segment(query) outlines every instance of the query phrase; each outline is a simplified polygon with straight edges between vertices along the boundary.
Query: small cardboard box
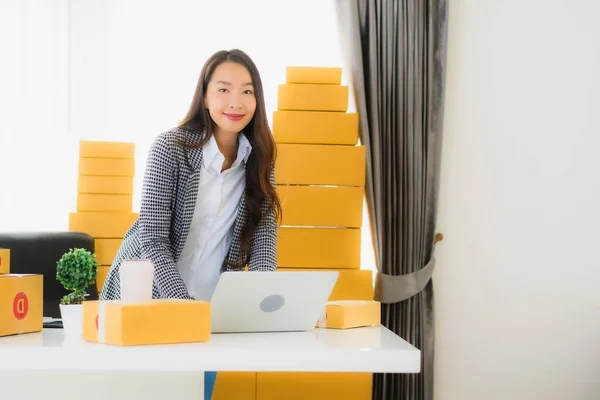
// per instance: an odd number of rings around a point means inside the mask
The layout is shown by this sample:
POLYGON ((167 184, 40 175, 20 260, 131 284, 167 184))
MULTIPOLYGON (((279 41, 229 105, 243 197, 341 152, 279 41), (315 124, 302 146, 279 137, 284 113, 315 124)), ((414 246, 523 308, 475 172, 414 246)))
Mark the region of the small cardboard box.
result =
POLYGON ((277 254, 278 268, 341 269, 360 269, 361 253, 361 229, 329 228, 281 227, 278 231, 277 254))
POLYGON ((134 303, 117 300, 101 301, 83 301, 83 338, 88 341, 124 346, 200 342, 210 341, 211 329, 210 303, 202 301, 171 299, 159 299, 141 303, 134 303))
POLYGON ((92 211, 109 212, 128 212, 132 211, 133 199, 133 194, 91 194, 79 193, 77 196, 77 211, 80 212, 92 211))
POLYGON ((365 171, 366 149, 364 145, 357 146, 337 145, 286 144, 285 144, 277 144, 277 151, 278 155, 275 165, 275 179, 277 184, 347 186, 365 186, 365 171))
POLYGON ((342 80, 342 68, 340 67, 291 66, 288 66, 286 70, 286 83, 320 84, 325 84, 340 85, 342 80))
POLYGON ((94 242, 96 257, 98 261, 101 265, 112 265, 113 262, 122 243, 123 239, 99 239, 95 238, 94 242))
POLYGON ((95 238, 123 238, 133 223, 135 222, 139 215, 138 213, 128 212, 78 212, 76 213, 69 213, 69 230, 75 232, 83 232, 88 234, 95 238))
POLYGON ((78 178, 78 187, 77 185, 78 194, 101 194, 124 195, 132 195, 133 193, 134 181, 132 177, 110 176, 88 176, 80 175, 78 178))
POLYGON ((0 276, 0 336, 37 332, 42 330, 43 320, 43 275, 33 274, 4 274, 0 276))
POLYGON ((0 248, 0 274, 6 274, 10 273, 10 249, 0 248))
POLYGON ((99 158, 80 157, 79 162, 79 175, 86 176, 111 176, 134 177, 135 167, 134 159, 99 158))
POLYGON ((339 275, 328 301, 349 300, 373 300, 374 296, 373 281, 373 271, 365 269, 346 269, 300 268, 278 268, 277 272, 300 271, 337 271, 339 275))
POLYGON ((307 186, 293 186, 279 185, 275 187, 282 203, 283 215, 282 225, 308 227, 325 227, 360 228, 362 224, 362 216, 364 193, 363 187, 329 187, 307 186))
POLYGON ((348 108, 348 94, 349 96, 348 86, 317 84, 280 84, 278 87, 278 110, 315 111, 329 111, 346 112, 348 108))
POLYGON ((316 144, 356 145, 358 141, 359 129, 359 119, 357 113, 334 112, 320 111, 292 111, 278 110, 273 112, 273 135, 277 143, 316 144))
POLYGON ((318 322, 317 327, 322 328, 344 329, 367 326, 379 325, 381 321, 380 303, 376 301, 347 300, 327 302, 326 311, 318 322))
POLYGON ((361 400, 372 399, 372 373, 307 372, 258 372, 256 380, 256 399, 265 400, 307 400, 329 400, 333 399, 354 400, 361 400))
POLYGON ((131 159, 135 158, 135 143, 123 142, 88 141, 80 141, 79 146, 79 153, 80 157, 91 158, 104 158, 131 159))

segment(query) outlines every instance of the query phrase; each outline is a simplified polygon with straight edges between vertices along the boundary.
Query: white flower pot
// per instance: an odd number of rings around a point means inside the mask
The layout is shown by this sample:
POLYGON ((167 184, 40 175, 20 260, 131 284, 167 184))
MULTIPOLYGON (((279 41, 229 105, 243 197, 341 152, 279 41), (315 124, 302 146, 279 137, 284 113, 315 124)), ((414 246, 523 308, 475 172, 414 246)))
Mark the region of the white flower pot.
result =
POLYGON ((65 337, 71 338, 82 337, 83 325, 83 308, 81 304, 67 305, 59 304, 65 337))

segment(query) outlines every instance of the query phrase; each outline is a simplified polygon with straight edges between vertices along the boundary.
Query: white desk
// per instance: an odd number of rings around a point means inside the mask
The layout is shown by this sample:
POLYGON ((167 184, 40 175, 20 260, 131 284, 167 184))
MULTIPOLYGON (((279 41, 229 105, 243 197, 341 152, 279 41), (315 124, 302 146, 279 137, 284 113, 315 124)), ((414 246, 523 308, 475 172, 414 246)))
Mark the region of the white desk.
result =
POLYGON ((48 329, 38 333, 0 338, 0 386, 3 396, 12 389, 14 398, 24 399, 35 398, 54 399, 47 391, 48 387, 70 389, 55 392, 57 399, 160 399, 202 399, 203 371, 267 371, 416 373, 420 371, 420 351, 384 327, 379 326, 344 330, 319 329, 309 332, 231 334, 213 334, 209 342, 189 344, 125 347, 91 343, 79 340, 65 340, 61 329, 48 329))

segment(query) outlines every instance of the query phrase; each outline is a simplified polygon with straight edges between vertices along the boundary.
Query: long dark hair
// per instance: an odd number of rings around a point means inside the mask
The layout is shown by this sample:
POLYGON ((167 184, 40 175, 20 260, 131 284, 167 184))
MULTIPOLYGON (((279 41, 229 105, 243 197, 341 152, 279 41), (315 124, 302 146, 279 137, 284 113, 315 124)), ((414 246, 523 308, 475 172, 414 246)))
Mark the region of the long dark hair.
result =
POLYGON ((184 119, 180 122, 180 126, 191 126, 206 133, 198 143, 188 147, 198 148, 203 146, 210 138, 214 131, 214 122, 205 106, 204 100, 208 84, 216 68, 224 62, 234 62, 244 66, 251 75, 256 101, 256 108, 252 119, 244 129, 244 133, 253 148, 246 164, 246 178, 245 197, 248 219, 242 231, 240 249, 240 259, 233 261, 229 260, 230 265, 240 268, 245 266, 249 260, 253 234, 261 219, 268 216, 262 214, 262 206, 266 200, 270 210, 275 216, 275 221, 279 222, 281 217, 281 205, 274 186, 271 182, 271 172, 274 167, 276 158, 276 146, 268 122, 265 108, 263 86, 257 67, 248 55, 240 50, 235 49, 227 51, 220 51, 211 56, 202 68, 190 109, 184 119))

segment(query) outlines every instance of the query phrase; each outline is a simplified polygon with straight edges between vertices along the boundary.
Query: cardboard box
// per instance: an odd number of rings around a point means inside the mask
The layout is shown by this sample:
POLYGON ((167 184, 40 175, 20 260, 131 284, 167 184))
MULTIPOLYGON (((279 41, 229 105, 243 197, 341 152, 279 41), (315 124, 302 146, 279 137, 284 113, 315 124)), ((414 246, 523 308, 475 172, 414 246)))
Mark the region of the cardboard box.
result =
POLYGON ((79 152, 80 157, 109 158, 117 158, 121 159, 134 158, 135 154, 135 143, 117 142, 91 141, 80 141, 79 152))
POLYGON ((43 323, 43 275, 33 274, 5 274, 0 276, 0 336, 28 333, 41 331, 43 323))
POLYGON ((310 111, 329 111, 346 112, 348 108, 348 86, 312 84, 280 84, 278 87, 278 110, 285 110, 310 111))
POLYGON ((10 249, 0 248, 0 274, 6 274, 10 273, 10 249))
POLYGON ((328 301, 347 300, 366 300, 370 301, 374 299, 373 276, 372 270, 362 269, 310 269, 288 268, 278 268, 277 272, 298 271, 336 271, 340 274, 328 301))
POLYGON ((79 212, 69 214, 69 230, 73 232, 83 232, 88 234, 95 238, 123 238, 127 231, 136 220, 139 213, 125 212, 79 212))
POLYGON ((320 111, 290 111, 278 110, 273 113, 273 133, 275 141, 280 143, 328 144, 351 145, 356 145, 358 140, 359 130, 359 121, 357 113, 326 112, 320 111))
POLYGON ((355 228, 303 228, 281 227, 278 232, 277 254, 278 262, 278 267, 288 268, 333 269, 360 269, 361 251, 361 229, 355 228))
POLYGON ((78 193, 91 194, 114 194, 129 195, 133 194, 133 187, 134 185, 133 178, 129 177, 118 177, 96 176, 78 176, 78 193))
POLYGON ((109 265, 103 265, 99 266, 97 271, 96 286, 98 293, 100 294, 103 288, 104 283, 111 266, 109 265))
POLYGON ((81 157, 79 160, 79 175, 90 176, 113 176, 134 177, 134 159, 130 158, 126 159, 108 158, 97 158, 81 157))
POLYGON ((89 194, 79 193, 77 196, 77 211, 94 211, 117 212, 124 212, 131 211, 133 203, 131 194, 120 195, 118 194, 89 194))
POLYGON ((322 185, 357 186, 364 186, 366 173, 366 155, 364 146, 324 145, 292 144, 277 144, 277 157, 275 167, 275 178, 277 184, 322 185))
POLYGON ((381 318, 380 303, 376 301, 346 300, 327 302, 326 311, 319 321, 317 325, 320 328, 344 329, 368 326, 377 325, 381 324, 381 318))
POLYGON ((257 372, 257 400, 332 400, 336 399, 351 400, 372 400, 372 373, 326 373, 304 372, 257 372))
POLYGON ((212 400, 256 400, 256 372, 241 372, 219 371, 217 374, 214 389, 212 395, 212 400))
POLYGON ((129 303, 118 300, 102 301, 84 301, 83 306, 83 338, 88 341, 124 346, 179 343, 204 342, 210 340, 211 330, 210 302, 176 299, 158 299, 142 303, 129 303))
POLYGON ((374 299, 373 271, 364 269, 355 270, 343 269, 339 270, 339 277, 330 296, 329 301, 348 300, 363 300, 370 301, 374 299))
POLYGON ((342 77, 342 67, 321 67, 299 66, 288 66, 286 70, 286 83, 320 84, 325 84, 340 85, 342 77))
POLYGON ((101 265, 112 265, 118 251, 122 243, 121 237, 116 239, 94 239, 94 245, 96 257, 98 261, 101 265))
POLYGON ((362 226, 363 203, 364 192, 363 187, 328 187, 306 186, 286 186, 278 185, 276 189, 282 204, 283 214, 282 225, 297 226, 345 227, 358 228, 362 226))

